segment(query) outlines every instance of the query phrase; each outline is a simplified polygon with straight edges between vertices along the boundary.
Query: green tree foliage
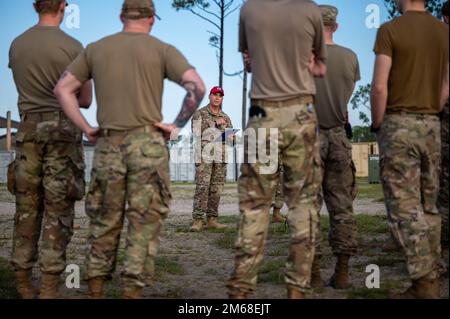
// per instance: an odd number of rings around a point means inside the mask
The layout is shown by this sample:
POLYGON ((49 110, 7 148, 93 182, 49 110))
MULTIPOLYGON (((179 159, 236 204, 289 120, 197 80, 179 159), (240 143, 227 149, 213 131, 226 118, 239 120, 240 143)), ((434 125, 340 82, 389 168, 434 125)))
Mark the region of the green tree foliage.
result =
POLYGON ((353 129, 353 135, 352 142, 357 142, 355 143, 364 142, 375 142, 376 140, 376 135, 370 131, 370 127, 368 126, 354 126, 353 129))
MULTIPOLYGON (((426 0, 426 6, 427 10, 431 12, 434 16, 441 17, 441 9, 444 4, 447 0, 426 0)), ((384 2, 389 14, 389 17, 392 18, 398 16, 399 14, 396 3, 396 0, 384 0, 384 2)))
POLYGON ((353 110, 358 111, 359 113, 359 118, 363 124, 362 126, 355 126, 353 129, 353 142, 371 142, 377 140, 374 134, 370 132, 370 111, 371 109, 370 102, 371 84, 366 84, 358 87, 353 96, 350 102, 353 110))
POLYGON ((370 103, 371 83, 363 86, 359 86, 355 92, 350 102, 353 110, 359 110, 359 118, 364 125, 370 125, 370 118, 368 114, 371 109, 370 103))
POLYGON ((176 11, 184 10, 188 11, 203 20, 208 22, 212 26, 213 30, 207 32, 210 33, 209 44, 218 51, 219 67, 219 86, 223 86, 224 64, 224 47, 225 25, 225 21, 228 16, 239 9, 242 5, 244 1, 240 0, 172 0, 172 6, 176 11))

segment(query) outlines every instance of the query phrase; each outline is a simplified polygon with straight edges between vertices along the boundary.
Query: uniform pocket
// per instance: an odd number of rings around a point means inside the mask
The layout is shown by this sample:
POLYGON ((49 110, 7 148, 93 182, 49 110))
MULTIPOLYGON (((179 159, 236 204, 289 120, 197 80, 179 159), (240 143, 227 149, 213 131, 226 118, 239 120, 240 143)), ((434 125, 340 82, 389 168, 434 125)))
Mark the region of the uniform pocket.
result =
POLYGON ((305 106, 301 106, 301 109, 295 113, 295 117, 299 124, 307 124, 317 120, 315 113, 315 108, 313 104, 309 104, 305 106))
POLYGON ((342 142, 344 146, 347 150, 352 150, 352 145, 350 141, 347 137, 343 137, 345 138, 342 138, 342 142))
POLYGON ((63 215, 58 217, 59 221, 63 227, 70 230, 71 236, 73 231, 73 227, 74 215, 72 214, 68 215, 63 215))
POLYGON ((352 149, 352 145, 349 140, 345 135, 339 135, 334 137, 329 153, 329 159, 334 162, 339 163, 338 165, 340 166, 339 170, 347 169, 352 157, 351 155, 352 149))
POLYGON ((60 128, 62 127, 58 127, 56 128, 51 130, 50 133, 50 137, 52 141, 59 142, 64 142, 68 143, 77 141, 77 136, 73 130, 66 129, 60 128))
POLYGON ((20 144, 24 143, 26 134, 27 133, 19 131, 16 135, 16 139, 15 140, 16 144, 20 144))
POLYGON ((94 168, 91 174, 91 179, 88 192, 86 196, 86 201, 85 206, 86 210, 86 214, 90 219, 94 219, 98 218, 102 211, 103 204, 104 200, 104 189, 102 189, 102 183, 99 179, 94 168))
POLYGON ((74 150, 70 156, 71 176, 68 185, 67 198, 71 200, 82 200, 85 195, 86 184, 85 179, 85 165, 83 156, 80 150, 74 150))
POLYGON ((310 116, 307 112, 302 110, 303 111, 300 111, 295 114, 296 120, 297 120, 299 124, 303 124, 308 120, 310 116))
POLYGON ((352 159, 351 164, 352 177, 353 179, 351 191, 352 199, 355 200, 357 196, 358 191, 356 181, 356 172, 357 172, 355 164, 353 160, 352 159))
POLYGON ((141 145, 140 148, 141 153, 144 157, 149 158, 161 159, 161 158, 165 157, 167 152, 168 152, 167 147, 164 140, 159 136, 153 138, 146 143, 141 145))
POLYGON ((17 194, 16 193, 16 172, 15 174, 16 166, 16 162, 15 160, 8 165, 7 174, 7 188, 9 192, 13 195, 17 194))
POLYGON ((311 165, 307 170, 311 171, 311 172, 308 178, 309 184, 310 182, 313 190, 314 188, 313 194, 318 194, 320 191, 323 179, 323 170, 322 165, 323 165, 319 151, 314 151, 314 154, 312 154, 312 158, 311 165))
POLYGON ((166 218, 170 210, 170 206, 172 198, 172 195, 170 189, 170 181, 168 176, 168 172, 164 171, 166 170, 162 168, 159 168, 157 173, 158 175, 158 183, 160 194, 161 199, 160 212, 163 218, 166 218))
POLYGON ((25 143, 26 142, 30 142, 34 140, 34 137, 37 130, 36 124, 32 122, 21 122, 15 139, 16 145, 25 143))

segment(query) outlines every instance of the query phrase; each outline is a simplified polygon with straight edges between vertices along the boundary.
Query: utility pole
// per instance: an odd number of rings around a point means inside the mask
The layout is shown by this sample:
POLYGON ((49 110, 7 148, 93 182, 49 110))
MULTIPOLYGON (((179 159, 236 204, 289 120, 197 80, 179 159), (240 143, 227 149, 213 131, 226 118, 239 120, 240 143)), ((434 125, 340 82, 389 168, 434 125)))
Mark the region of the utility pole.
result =
MULTIPOLYGON (((244 143, 244 135, 247 124, 247 120, 246 116, 247 112, 247 106, 248 78, 248 72, 244 66, 243 77, 243 84, 242 105, 242 141, 240 142, 244 143)), ((236 143, 234 148, 235 162, 235 173, 236 181, 238 181, 238 178, 239 164, 237 160, 237 147, 236 143)))
POLYGON ((7 120, 6 131, 7 129, 6 138, 6 151, 10 152, 11 150, 12 139, 11 136, 11 113, 9 110, 7 113, 7 120))
POLYGON ((224 36, 225 32, 224 28, 225 20, 225 11, 226 11, 225 7, 225 3, 223 0, 221 1, 220 12, 220 35, 219 44, 220 42, 219 49, 219 80, 219 86, 223 88, 223 80, 224 60, 224 36))
POLYGON ((242 128, 243 130, 246 128, 247 122, 246 116, 247 112, 247 93, 248 89, 247 85, 248 79, 247 81, 248 75, 248 73, 246 69, 244 67, 243 78, 243 83, 242 110, 242 128))

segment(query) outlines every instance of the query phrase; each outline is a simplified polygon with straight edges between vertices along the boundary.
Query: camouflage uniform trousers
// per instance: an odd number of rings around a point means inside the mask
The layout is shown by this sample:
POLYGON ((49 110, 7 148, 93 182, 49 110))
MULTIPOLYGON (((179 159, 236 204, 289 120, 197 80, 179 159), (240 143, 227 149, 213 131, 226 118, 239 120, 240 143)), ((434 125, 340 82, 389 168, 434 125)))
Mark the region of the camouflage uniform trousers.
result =
POLYGON ((276 189, 275 195, 273 199, 273 202, 272 207, 275 209, 282 209, 284 205, 284 201, 283 184, 284 167, 280 159, 279 171, 279 175, 280 175, 278 183, 276 189))
POLYGON ((380 149, 380 171, 388 214, 389 225, 394 236, 405 252, 408 272, 413 280, 424 277, 428 279, 438 278, 441 266, 440 254, 441 250, 440 240, 441 236, 441 218, 437 209, 436 204, 439 188, 439 184, 441 141, 439 117, 430 115, 418 115, 405 113, 395 114, 388 113, 377 136, 380 149))
POLYGON ((212 163, 206 163, 196 164, 196 188, 193 211, 193 219, 202 219, 205 215, 209 218, 214 218, 218 217, 218 210, 220 202, 220 198, 225 182, 227 170, 227 163, 212 163))
POLYGON ((449 173, 448 169, 449 161, 449 146, 448 142, 449 136, 449 104, 448 101, 442 114, 441 125, 442 151, 442 167, 440 183, 440 190, 438 198, 438 203, 437 205, 442 218, 442 225, 441 244, 448 248, 449 234, 449 222, 448 218, 449 210, 449 189, 448 185, 449 173))
POLYGON ((13 187, 16 198, 16 209, 13 241, 12 264, 15 270, 28 270, 32 268, 38 259, 38 244, 42 228, 42 239, 40 247, 40 266, 42 273, 60 275, 66 267, 66 249, 73 234, 74 206, 75 201, 83 198, 85 189, 84 174, 85 167, 83 153, 81 132, 77 129, 60 112, 23 115, 22 122, 16 137, 15 181, 13 187))
POLYGON ((159 237, 164 221, 168 214, 171 198, 169 172, 169 155, 165 141, 159 132, 149 133, 131 133, 125 136, 113 136, 103 137, 98 140, 93 163, 92 177, 86 201, 86 212, 90 219, 89 245, 85 280, 98 277, 109 279, 115 270, 121 233, 124 223, 125 215, 129 223, 126 238, 124 269, 122 276, 124 288, 131 288, 144 287, 152 284, 154 278, 155 260, 159 243, 159 237))
MULTIPOLYGON (((319 214, 325 200, 328 211, 330 220, 329 242, 334 254, 355 255, 357 251, 357 228, 353 210, 353 202, 356 197, 356 169, 352 157, 352 146, 343 127, 338 127, 332 129, 320 131, 322 172, 323 177, 322 188, 318 198, 318 208, 319 214)), ((317 236, 316 255, 320 255, 320 228, 317 236)))
MULTIPOLYGON (((278 128, 278 150, 281 154, 285 172, 283 184, 284 193, 289 210, 287 220, 291 235, 291 241, 288 260, 286 264, 285 281, 288 287, 307 292, 310 288, 311 268, 314 256, 316 234, 319 221, 316 207, 317 195, 321 182, 318 125, 317 117, 313 105, 301 101, 291 106, 267 106, 258 108, 266 115, 262 117, 251 117, 248 128, 278 128)), ((260 168, 265 165, 258 161, 254 163, 242 163, 239 190, 241 219, 238 230, 238 238, 236 244, 235 269, 227 284, 230 294, 238 292, 251 293, 256 289, 258 268, 263 258, 263 253, 269 226, 269 213, 274 192, 279 180, 279 170, 272 174, 261 174, 260 168)), ((245 149, 246 159, 253 151, 253 147, 245 149)), ((269 138, 266 143, 271 144, 269 138)))

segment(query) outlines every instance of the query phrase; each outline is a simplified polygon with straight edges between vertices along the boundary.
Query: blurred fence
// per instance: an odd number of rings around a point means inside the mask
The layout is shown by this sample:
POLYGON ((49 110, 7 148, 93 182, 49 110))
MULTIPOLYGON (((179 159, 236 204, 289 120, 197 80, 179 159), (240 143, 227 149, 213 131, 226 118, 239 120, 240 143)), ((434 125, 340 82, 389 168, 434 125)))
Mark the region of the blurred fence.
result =
MULTIPOLYGON (((195 163, 187 159, 184 160, 178 156, 171 156, 170 165, 171 180, 175 182, 195 182, 195 163)), ((7 167, 8 165, 14 157, 14 153, 0 151, 0 183, 6 183, 7 177, 7 167)), ((91 174, 93 157, 94 157, 94 149, 90 148, 85 148, 86 180, 89 183, 91 174)), ((239 165, 229 162, 227 172, 227 181, 235 181, 239 173, 239 165)), ((178 150, 171 149, 171 155, 175 155, 178 151, 181 154, 190 152, 190 149, 176 149, 178 150)), ((234 148, 231 155, 234 156, 234 148)))
POLYGON ((7 152, 1 151, 0 154, 0 183, 6 183, 7 179, 7 167, 14 157, 14 153, 12 152, 7 152))
MULTIPOLYGON (((170 148, 170 168, 171 180, 175 182, 195 182, 195 164, 193 155, 194 151, 193 147, 186 143, 179 145, 175 145, 170 148)), ((370 155, 378 154, 378 147, 377 143, 353 143, 353 159, 355 163, 358 177, 368 177, 368 160, 370 155)), ((235 163, 239 163, 242 155, 242 148, 238 148, 228 147, 228 156, 229 162, 227 172, 227 181, 236 181, 240 171, 240 165, 235 163)), ((0 183, 6 183, 7 170, 7 166, 13 157, 13 153, 0 151, 0 183)), ((90 147, 85 147, 86 176, 86 181, 90 182, 90 178, 92 167, 92 162, 94 155, 94 148, 90 147)))

